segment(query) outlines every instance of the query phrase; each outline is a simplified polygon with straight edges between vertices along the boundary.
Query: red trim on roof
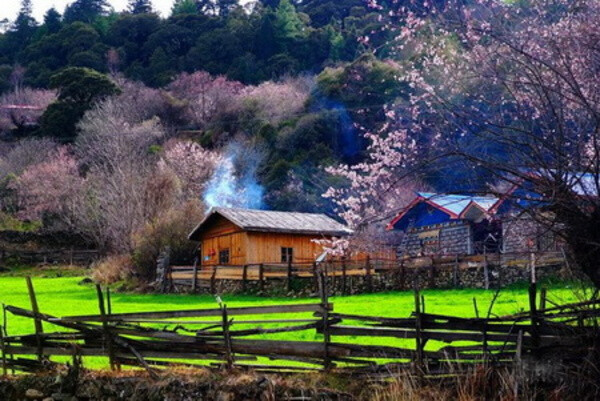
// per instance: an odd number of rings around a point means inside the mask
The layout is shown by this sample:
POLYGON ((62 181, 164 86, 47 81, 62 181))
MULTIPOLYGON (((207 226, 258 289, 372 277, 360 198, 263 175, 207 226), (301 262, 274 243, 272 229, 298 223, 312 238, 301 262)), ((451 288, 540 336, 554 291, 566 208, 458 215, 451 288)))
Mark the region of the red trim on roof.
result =
POLYGON ((456 214, 448 209, 447 209, 440 205, 429 199, 425 199, 425 202, 432 206, 437 208, 443 212, 448 214, 450 217, 455 218, 459 218, 459 215, 456 214))
POLYGON ((394 225, 401 219, 405 216, 407 212, 423 200, 426 199, 421 196, 417 194, 417 197, 407 206, 400 212, 398 214, 395 218, 393 218, 391 222, 386 226, 386 230, 392 230, 394 225))
POLYGON ((415 199, 398 214, 386 227, 387 231, 393 230, 394 225, 400 220, 413 208, 420 203, 424 202, 433 207, 447 214, 452 218, 456 219, 460 217, 451 211, 445 208, 425 197, 418 195, 415 199))

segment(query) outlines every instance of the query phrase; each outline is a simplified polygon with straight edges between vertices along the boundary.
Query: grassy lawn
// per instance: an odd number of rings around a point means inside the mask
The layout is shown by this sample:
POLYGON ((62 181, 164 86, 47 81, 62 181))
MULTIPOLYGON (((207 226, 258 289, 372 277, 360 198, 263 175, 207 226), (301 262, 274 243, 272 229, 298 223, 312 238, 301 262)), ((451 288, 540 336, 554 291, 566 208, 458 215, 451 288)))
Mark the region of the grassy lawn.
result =
MULTIPOLYGON (((92 285, 78 285, 82 277, 62 277, 58 278, 33 278, 40 311, 57 316, 62 316, 99 313, 95 289, 92 285)), ((352 314, 394 317, 408 317, 414 308, 414 295, 412 291, 382 293, 331 297, 335 312, 352 314)), ((216 308, 217 304, 214 297, 209 295, 146 294, 113 293, 112 297, 113 313, 204 308, 216 308)), ((448 290, 435 289, 423 291, 426 312, 467 317, 475 316, 472 298, 476 298, 480 314, 485 315, 494 294, 493 290, 466 289, 448 290)), ((0 303, 31 309, 24 277, 0 277, 0 303)), ((493 309, 493 314, 502 315, 518 312, 528 306, 527 289, 523 286, 514 286, 501 291, 493 309)), ((229 307, 319 302, 314 298, 266 297, 231 295, 225 295, 221 297, 229 307)), ((368 337, 335 337, 334 341, 354 343, 388 345, 414 348, 414 340, 368 337)), ((548 289, 548 299, 559 304, 579 300, 578 291, 566 284, 549 284, 548 289)), ((257 338, 318 341, 322 338, 313 329, 299 332, 272 334, 265 336, 253 336, 257 338)), ((30 319, 19 318, 8 314, 8 335, 33 333, 33 323, 30 319)), ((254 316, 250 319, 275 319, 279 317, 296 318, 305 318, 310 315, 304 314, 254 316)), ((89 361, 88 366, 99 367, 105 365, 99 357, 89 361)), ((430 341, 427 348, 436 349, 444 344, 430 341)), ((60 331, 56 326, 45 325, 45 331, 60 331)), ((235 329, 248 328, 243 325, 235 325, 235 329)), ((238 321, 246 317, 236 317, 238 321)))

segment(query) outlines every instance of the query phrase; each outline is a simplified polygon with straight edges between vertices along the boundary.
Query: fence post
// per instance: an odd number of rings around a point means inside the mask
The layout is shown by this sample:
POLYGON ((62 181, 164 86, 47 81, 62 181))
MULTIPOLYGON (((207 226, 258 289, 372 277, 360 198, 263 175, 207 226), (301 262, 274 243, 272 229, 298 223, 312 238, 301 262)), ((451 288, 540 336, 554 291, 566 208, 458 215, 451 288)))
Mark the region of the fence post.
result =
POLYGON ((372 292, 373 290, 372 276, 371 271, 370 257, 368 254, 366 257, 366 267, 365 265, 366 270, 367 288, 369 292, 372 292))
POLYGON ((291 291, 292 287, 291 282, 292 284, 292 263, 291 258, 289 261, 288 259, 287 270, 287 290, 290 291, 291 291))
MULTIPOLYGON (((2 325, 0 328, 2 331, 3 337, 8 337, 7 324, 7 320, 6 305, 2 303, 2 325)), ((11 371, 13 375, 15 374, 15 370, 13 365, 11 365, 11 371)), ((14 356, 12 353, 10 356, 10 360, 14 362, 14 356)))
POLYGON ((259 264, 259 278, 260 284, 259 282, 261 292, 264 291, 264 266, 261 262, 261 264, 259 264))
POLYGON ((2 354, 2 374, 4 378, 7 374, 7 368, 6 353, 6 349, 4 339, 4 335, 3 331, 4 329, 4 325, 0 326, 0 351, 2 354))
POLYGON ((216 292, 216 282, 217 266, 213 266, 213 270, 210 281, 210 288, 211 294, 215 294, 216 292))
POLYGON ((539 322, 537 311, 536 299, 537 295, 537 284, 533 279, 530 284, 528 292, 529 298, 530 315, 531 323, 531 335, 532 343, 534 350, 534 355, 536 354, 540 343, 539 334, 538 328, 539 322))
POLYGON ((226 305, 221 305, 222 317, 222 323, 226 356, 226 363, 227 369, 231 370, 233 368, 234 360, 234 356, 232 350, 231 336, 229 329, 230 323, 228 317, 227 309, 226 305))
POLYGON ((433 256, 431 258, 430 278, 430 282, 429 284, 430 288, 435 288, 435 279, 436 271, 435 264, 433 256))
POLYGON ((484 246, 483 263, 484 283, 485 289, 488 290, 489 288, 489 272, 487 256, 486 252, 486 248, 484 246))
POLYGON ((455 256, 455 262, 453 268, 453 287, 456 288, 458 287, 458 276, 459 258, 457 253, 455 256))
POLYGON ((105 310, 104 299, 101 287, 97 283, 96 288, 98 300, 99 309, 102 320, 103 333, 105 346, 108 352, 109 362, 111 370, 115 371, 115 360, 114 355, 111 335, 109 330, 107 318, 105 310))
POLYGON ((196 293, 197 291, 197 278, 199 259, 197 256, 194 260, 193 270, 192 293, 196 293))
POLYGON ((324 369, 326 370, 330 369, 331 365, 331 361, 329 353, 329 344, 331 340, 329 330, 329 311, 328 294, 326 281, 326 277, 323 272, 324 271, 319 271, 319 289, 321 300, 322 312, 322 321, 324 341, 324 369))
POLYGON ((247 288, 247 274, 248 266, 246 263, 243 267, 242 282, 242 291, 245 292, 247 288))
POLYGON ((33 312, 35 317, 34 322, 36 335, 37 351, 38 360, 42 362, 43 356, 43 348, 41 335, 43 334, 43 326, 41 321, 39 318, 39 309, 32 281, 30 276, 26 276, 26 280, 31 306, 33 312))
POLYGON ((548 287, 544 286, 541 288, 540 299, 540 305, 539 309, 543 311, 546 307, 547 288, 548 287))
POLYGON ((401 268, 400 285, 400 289, 403 290, 406 288, 406 268, 404 258, 401 262, 401 268))
POLYGON ((313 278, 314 290, 315 293, 319 293, 319 278, 317 272, 317 263, 315 262, 313 262, 312 269, 313 278))
POLYGON ((345 257, 342 257, 342 294, 345 295, 346 295, 347 289, 347 271, 346 261, 345 257))
POLYGON ((422 329, 421 304, 421 299, 417 282, 415 279, 414 288, 415 316, 415 326, 416 348, 416 366, 419 374, 423 373, 423 352, 422 329))

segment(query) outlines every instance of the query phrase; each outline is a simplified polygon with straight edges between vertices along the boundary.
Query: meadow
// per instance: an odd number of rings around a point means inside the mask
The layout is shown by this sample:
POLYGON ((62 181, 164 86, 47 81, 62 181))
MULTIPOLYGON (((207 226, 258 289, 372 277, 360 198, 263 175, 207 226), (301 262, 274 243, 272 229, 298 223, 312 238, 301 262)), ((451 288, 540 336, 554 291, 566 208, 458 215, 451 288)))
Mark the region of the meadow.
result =
MULTIPOLYGON (((57 316, 98 314, 98 303, 95 288, 92 284, 79 284, 83 277, 61 277, 57 278, 33 278, 40 311, 57 316)), ((331 297, 335 312, 360 315, 395 317, 409 317, 414 307, 414 294, 411 290, 381 293, 331 297)), ((217 301, 213 295, 112 293, 112 313, 170 310, 214 308, 218 307, 217 301)), ((474 300, 475 298, 481 315, 486 314, 494 295, 495 290, 471 289, 434 289, 422 291, 426 312, 467 317, 475 317, 474 300)), ((495 302, 492 313, 498 315, 515 313, 528 308, 527 288, 517 285, 501 290, 495 302)), ((0 277, 0 303, 31 309, 24 277, 0 277)), ((231 307, 320 302, 315 298, 265 297, 242 295, 221 295, 222 301, 231 307)), ((572 284, 547 283, 549 303, 564 303, 579 300, 583 292, 572 284)), ((415 340, 388 338, 345 337, 333 339, 340 342, 393 345, 412 348, 415 340)), ((309 341, 319 341, 323 338, 312 329, 299 332, 259 335, 248 338, 261 338, 309 341)), ((7 314, 7 327, 9 335, 33 333, 33 321, 7 314)), ((88 367, 105 367, 107 362, 102 358, 88 358, 88 367)), ((270 315, 256 318, 274 319, 278 317, 293 318, 307 318, 307 314, 287 314, 283 316, 270 315)), ((44 331, 60 331, 57 327, 45 324, 44 331)), ((427 348, 438 348, 443 344, 430 341, 427 348)))

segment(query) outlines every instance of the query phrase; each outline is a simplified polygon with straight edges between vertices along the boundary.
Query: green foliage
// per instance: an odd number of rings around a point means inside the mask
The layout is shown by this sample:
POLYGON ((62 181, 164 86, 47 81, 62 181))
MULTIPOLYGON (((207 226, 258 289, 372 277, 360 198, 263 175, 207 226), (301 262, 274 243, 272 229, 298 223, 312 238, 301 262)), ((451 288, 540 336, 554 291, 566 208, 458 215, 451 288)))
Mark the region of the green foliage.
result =
POLYGON ((197 5, 195 0, 175 0, 175 1, 172 7, 171 14, 172 16, 188 14, 195 14, 198 12, 197 5))
POLYGON ((18 219, 11 215, 4 212, 0 211, 0 231, 10 230, 11 231, 32 232, 40 229, 42 225, 40 221, 23 221, 18 219))
POLYGON ((85 68, 69 67, 61 72, 52 76, 50 82, 50 87, 58 90, 58 99, 64 101, 70 101, 80 103, 88 104, 93 101, 118 93, 120 91, 113 82, 106 76, 94 70, 85 68))
POLYGON ((69 141, 74 139, 76 135, 76 125, 87 110, 91 108, 93 102, 120 92, 108 77, 96 71, 86 68, 70 67, 50 77, 50 86, 58 90, 58 100, 50 105, 42 115, 40 127, 41 134, 69 141))
POLYGON ((148 14, 153 12, 153 9, 152 4, 150 0, 130 0, 128 10, 133 14, 148 14))
POLYGON ((68 23, 79 21, 89 23, 93 22, 97 18, 103 15, 106 15, 106 11, 108 4, 106 0, 76 0, 65 9, 64 18, 65 22, 68 23))
POLYGON ((286 40, 299 38, 305 35, 306 26, 299 16, 293 4, 288 0, 281 0, 276 10, 275 15, 274 25, 276 32, 276 37, 282 40, 286 40))
POLYGON ((307 71, 316 72, 336 61, 349 61, 355 58, 359 50, 357 38, 370 31, 377 31, 378 22, 359 0, 298 2, 288 0, 263 2, 266 7, 257 6, 249 13, 240 8, 238 0, 178 0, 174 3, 171 18, 163 19, 153 13, 150 0, 129 0, 129 12, 109 14, 106 0, 76 0, 65 9, 64 18, 53 8, 47 11, 42 25, 38 26, 29 13, 26 0, 17 20, 12 22, 8 31, 0 35, 0 65, 13 65, 17 62, 25 67, 27 84, 39 87, 47 87, 51 75, 68 66, 85 66, 102 72, 106 71, 106 52, 113 47, 120 56, 119 70, 127 77, 141 80, 150 85, 163 85, 175 75, 183 71, 205 70, 216 75, 222 74, 245 83, 257 83, 284 75, 307 71))

